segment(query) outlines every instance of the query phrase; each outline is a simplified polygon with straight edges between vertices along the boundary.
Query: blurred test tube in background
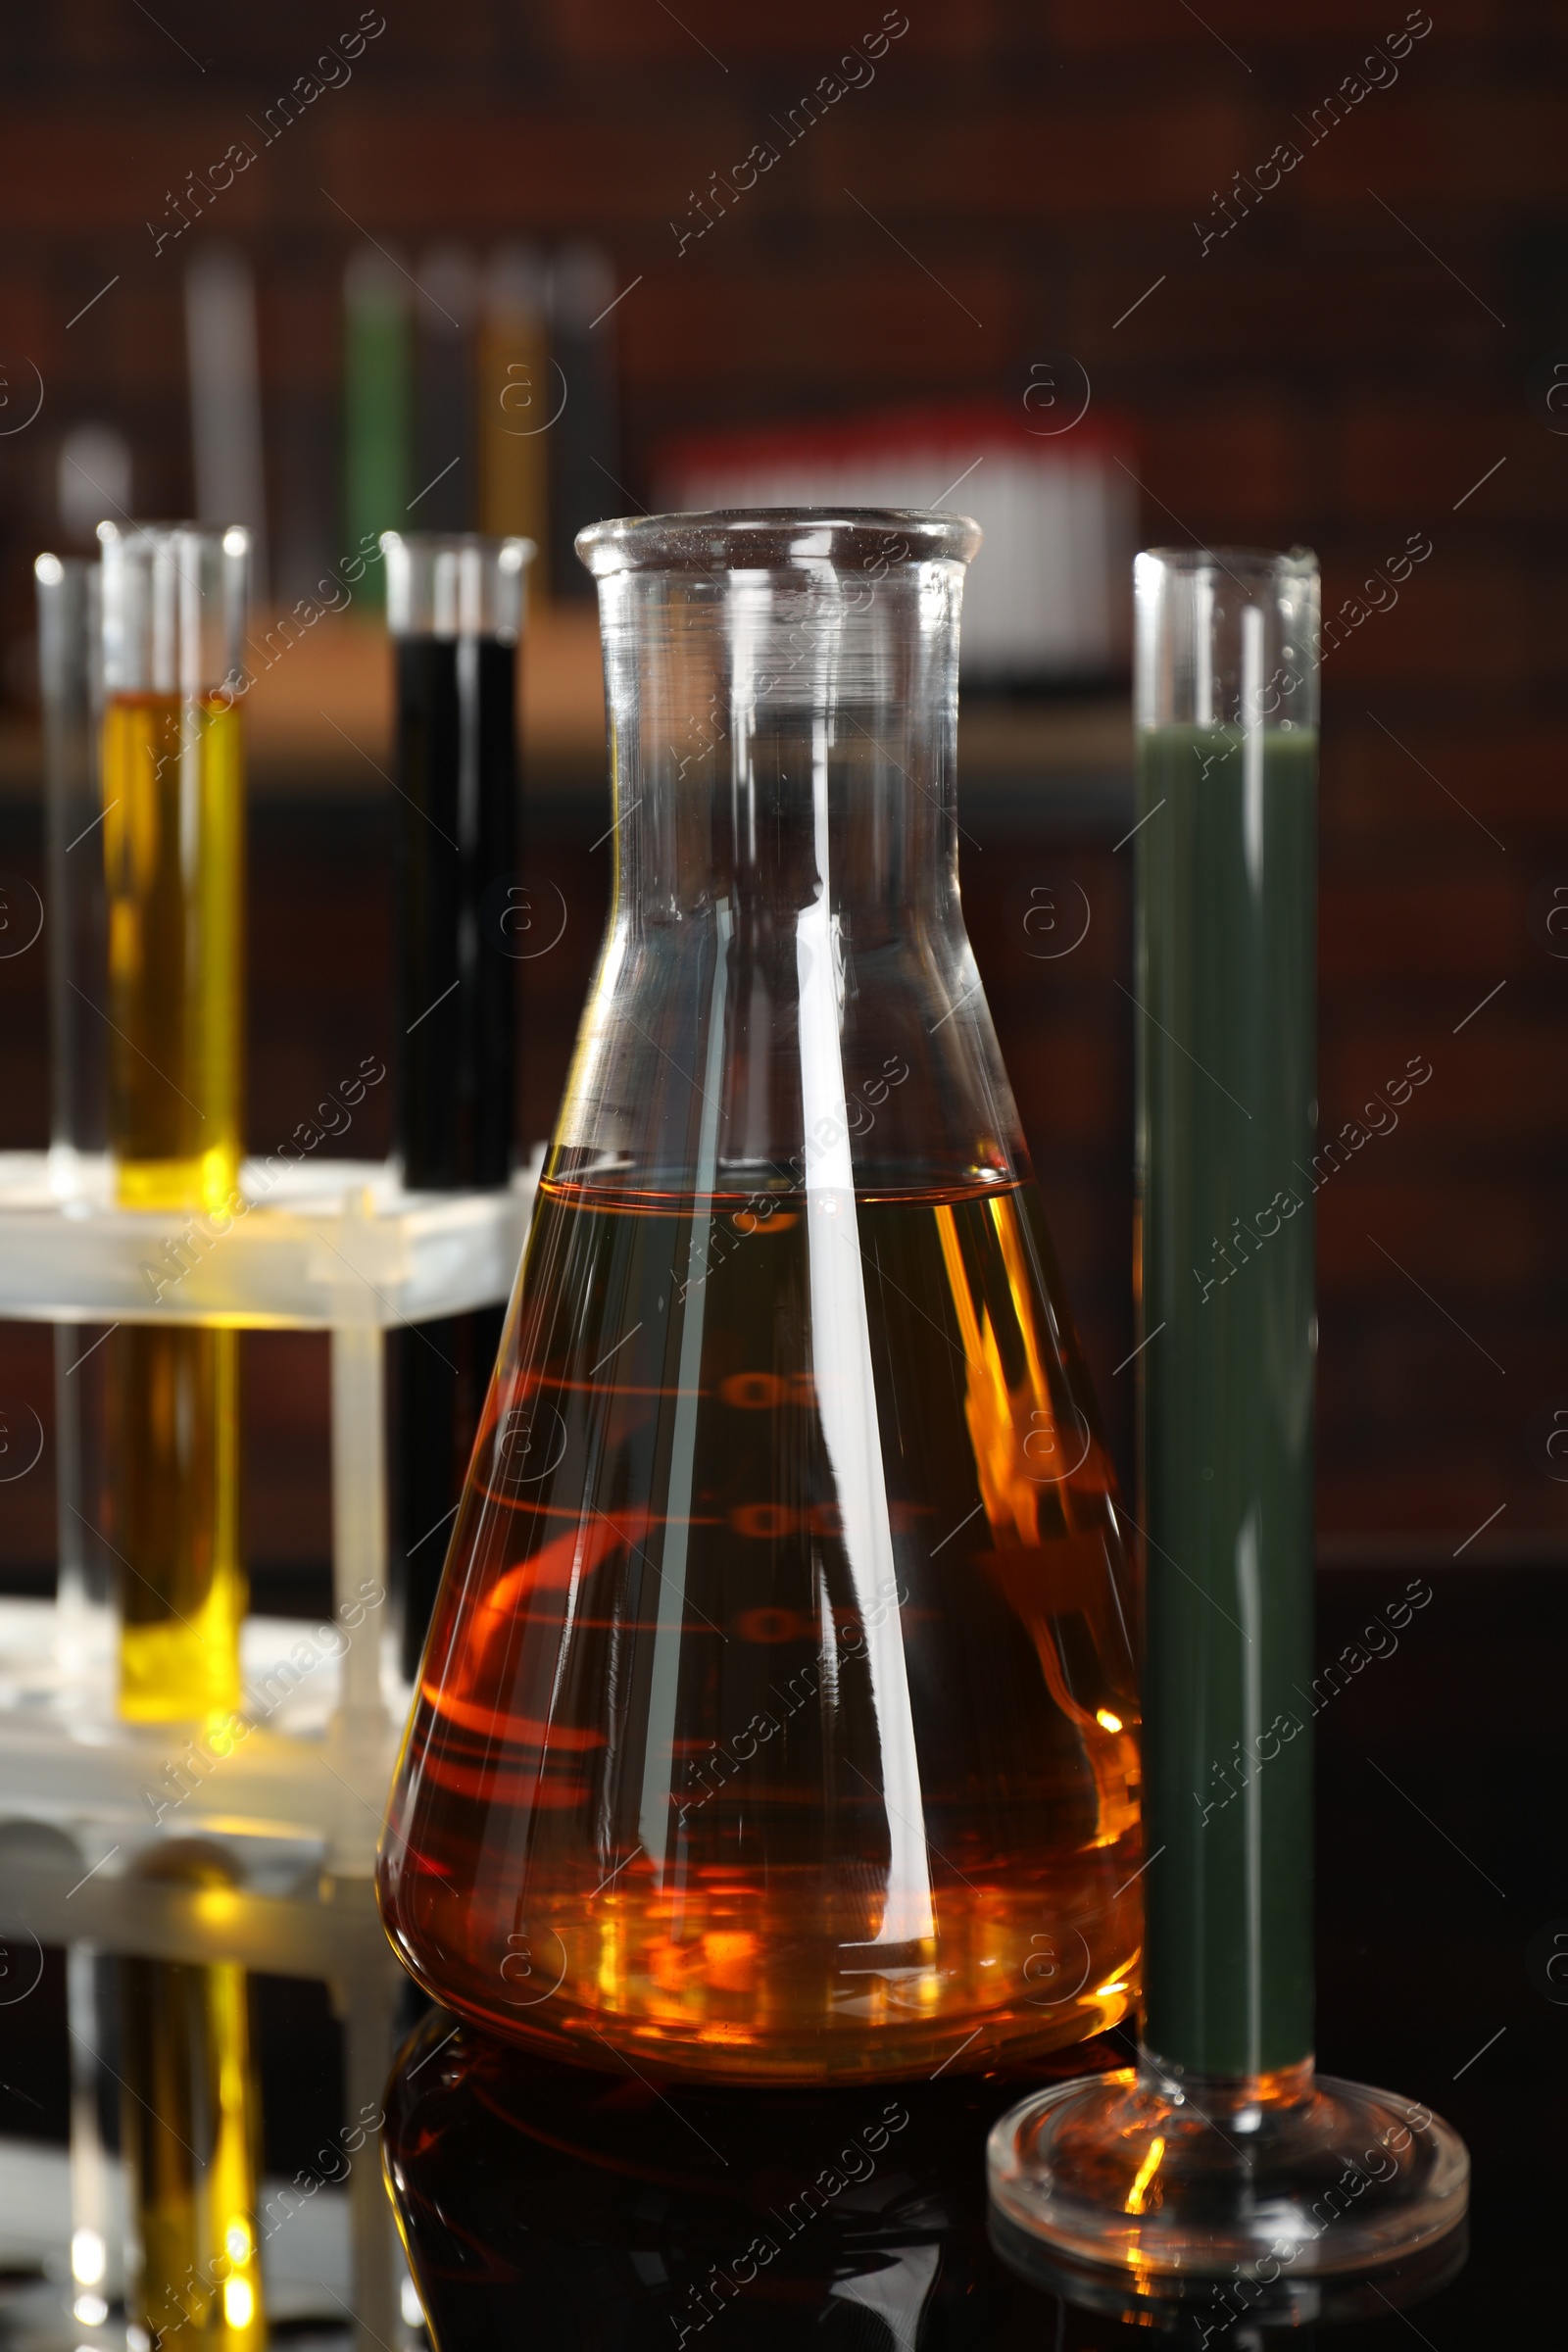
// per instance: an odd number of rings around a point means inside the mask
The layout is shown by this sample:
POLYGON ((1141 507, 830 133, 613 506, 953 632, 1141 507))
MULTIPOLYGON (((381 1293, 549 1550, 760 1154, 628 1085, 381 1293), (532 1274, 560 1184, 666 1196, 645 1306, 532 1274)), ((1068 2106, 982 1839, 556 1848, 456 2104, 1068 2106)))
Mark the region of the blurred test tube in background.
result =
POLYGON ((213 242, 194 251, 185 273, 185 301, 196 514, 204 524, 238 523, 251 533, 252 593, 263 602, 267 594, 267 537, 263 424, 255 286, 249 262, 235 247, 213 242))
POLYGON ((625 513, 632 502, 616 478, 620 470, 617 431, 615 279, 611 259, 598 246, 579 241, 566 244, 553 257, 550 277, 551 350, 564 379, 564 407, 550 433, 551 497, 550 578, 557 597, 591 601, 595 586, 575 555, 575 536, 586 524, 625 513))
POLYGON ((345 529, 350 556, 366 560, 363 594, 374 605, 383 602, 384 590, 378 555, 380 534, 407 521, 407 502, 417 485, 411 480, 413 416, 412 345, 408 281, 392 259, 367 246, 352 255, 345 276, 344 416, 345 529))
POLYGON ((537 597, 547 586, 545 571, 548 537, 549 432, 562 408, 563 378, 550 363, 546 274, 541 255, 531 246, 514 242, 496 249, 486 270, 478 364, 478 452, 480 474, 480 529, 489 536, 526 536, 538 550, 530 571, 530 591, 537 597))
POLYGON ((416 458, 415 480, 405 513, 396 518, 396 527, 440 531, 471 529, 477 511, 476 446, 475 334, 480 299, 478 272, 470 254, 464 247, 448 243, 434 246, 419 257, 415 307, 417 330, 416 458))

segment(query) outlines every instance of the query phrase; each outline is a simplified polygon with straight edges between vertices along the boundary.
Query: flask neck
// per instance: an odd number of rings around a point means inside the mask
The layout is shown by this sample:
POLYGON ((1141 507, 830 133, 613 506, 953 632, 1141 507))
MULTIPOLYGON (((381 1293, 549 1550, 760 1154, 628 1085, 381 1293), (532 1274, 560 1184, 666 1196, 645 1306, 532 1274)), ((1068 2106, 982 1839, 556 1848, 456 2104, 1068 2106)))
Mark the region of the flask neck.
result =
POLYGON ((627 1179, 740 1192, 820 1183, 911 1187, 1006 1181, 1022 1157, 1016 1122, 960 915, 956 822, 956 657, 962 564, 950 556, 913 559, 893 515, 885 532, 858 532, 852 561, 805 558, 787 565, 638 567, 600 579, 614 803, 614 883, 610 927, 557 1140, 556 1173, 617 1167, 627 1179))
POLYGON ((957 625, 962 567, 946 563, 864 582, 828 565, 783 574, 727 571, 709 577, 642 571, 615 575, 600 584, 615 814, 615 916, 651 922, 688 919, 727 902, 736 925, 794 928, 802 911, 824 903, 838 917, 894 928, 956 920, 956 739, 957 625))

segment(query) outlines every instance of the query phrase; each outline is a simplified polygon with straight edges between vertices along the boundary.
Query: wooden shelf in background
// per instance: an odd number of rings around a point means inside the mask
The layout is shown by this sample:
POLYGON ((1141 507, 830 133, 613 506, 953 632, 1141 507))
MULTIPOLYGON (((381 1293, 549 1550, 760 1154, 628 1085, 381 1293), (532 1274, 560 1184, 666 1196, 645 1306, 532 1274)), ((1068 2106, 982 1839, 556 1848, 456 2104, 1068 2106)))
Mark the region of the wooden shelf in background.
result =
MULTIPOLYGON (((389 642, 381 621, 329 615, 290 642, 278 620, 252 630, 252 644, 259 651, 276 649, 269 665, 259 670, 247 702, 252 776, 259 789, 287 789, 291 781, 308 776, 314 788, 340 791, 384 790, 391 744, 393 686, 389 642)), ((605 737, 601 657, 597 610, 588 605, 530 612, 522 645, 521 702, 524 760, 528 768, 603 764, 605 737)))
MULTIPOLYGON (((388 639, 380 621, 330 615, 289 643, 270 625, 271 662, 258 673, 246 701, 251 790, 265 796, 357 797, 388 790, 393 690, 388 639)), ((1125 698, 1106 696, 1030 704, 972 699, 959 710, 959 788, 1023 803, 1036 787, 1121 803, 1131 788, 1132 719, 1125 698)), ((530 616, 523 642, 521 698, 524 765, 529 784, 549 797, 604 794, 607 788, 602 668, 597 613, 585 607, 544 610, 530 616)), ((24 801, 41 790, 41 750, 37 725, 16 720, 0 727, 0 801, 24 801)), ((268 627, 253 630, 253 649, 266 655, 268 627)))

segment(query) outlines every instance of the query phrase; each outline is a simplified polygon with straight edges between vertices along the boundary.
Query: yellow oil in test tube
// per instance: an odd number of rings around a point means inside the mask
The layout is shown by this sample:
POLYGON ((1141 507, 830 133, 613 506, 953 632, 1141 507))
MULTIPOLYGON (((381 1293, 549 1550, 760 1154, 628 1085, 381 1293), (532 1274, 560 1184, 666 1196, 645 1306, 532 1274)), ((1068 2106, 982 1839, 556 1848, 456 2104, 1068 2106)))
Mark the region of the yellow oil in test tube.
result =
POLYGON ((117 1033, 110 1079, 112 1126, 122 1203, 136 1207, 222 1207, 235 1185, 241 1153, 243 1000, 243 724, 240 709, 215 697, 186 701, 175 695, 119 693, 106 701, 103 728, 104 837, 108 893, 111 1014, 117 1033))

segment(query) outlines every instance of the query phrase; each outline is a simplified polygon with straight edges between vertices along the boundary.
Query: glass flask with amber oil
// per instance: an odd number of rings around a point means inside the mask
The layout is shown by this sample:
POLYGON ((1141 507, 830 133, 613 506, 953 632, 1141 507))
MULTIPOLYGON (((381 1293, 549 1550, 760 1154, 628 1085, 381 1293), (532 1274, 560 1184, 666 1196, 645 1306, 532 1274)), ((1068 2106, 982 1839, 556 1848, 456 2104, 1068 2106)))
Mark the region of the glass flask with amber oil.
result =
POLYGON ((600 586, 615 807, 613 906, 444 1574, 382 1844, 382 1911, 403 1959, 437 1999, 485 2026, 584 2062, 779 2082, 988 2067, 1110 2026, 1132 2005, 1140 1940, 1135 1595, 1108 1460, 958 905, 954 796, 958 603, 976 527, 945 514, 764 511, 602 523, 577 542, 600 586))
MULTIPOLYGON (((109 1131, 120 1202, 133 1208, 231 1213, 242 1150, 244 749, 237 689, 250 546, 243 529, 101 525, 103 587, 102 834, 108 914, 109 1131)), ((247 1598, 238 1537, 238 1334, 167 1322, 120 1325, 106 1348, 114 1549, 122 1562, 121 1710, 142 1721, 197 1718, 235 1707, 240 1695, 238 1642, 247 1598)))

